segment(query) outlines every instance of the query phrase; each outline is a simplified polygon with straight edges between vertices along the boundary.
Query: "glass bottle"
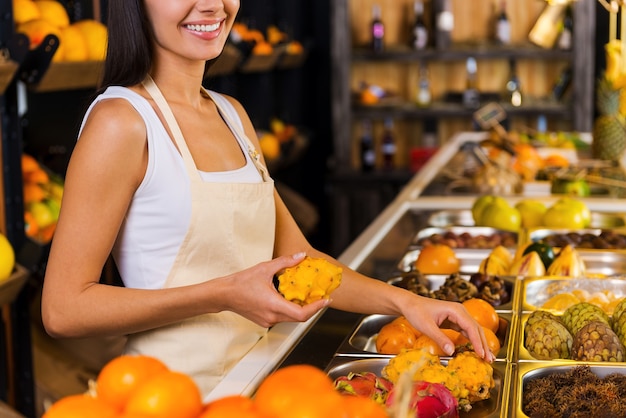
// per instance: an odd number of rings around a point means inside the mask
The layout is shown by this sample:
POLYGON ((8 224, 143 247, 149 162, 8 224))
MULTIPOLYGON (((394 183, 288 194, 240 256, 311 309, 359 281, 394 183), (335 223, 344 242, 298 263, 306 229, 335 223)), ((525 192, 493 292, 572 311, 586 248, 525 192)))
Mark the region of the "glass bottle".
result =
POLYGON ((496 24, 496 40, 499 44, 506 45, 510 44, 511 39, 511 33, 510 22, 506 10, 506 2, 503 0, 501 3, 500 12, 496 24))
POLYGON ((469 57, 466 62, 466 69, 467 75, 466 88, 463 93, 463 105, 468 108, 475 109, 480 106, 480 101, 479 92, 477 88, 477 62, 475 58, 469 57))
POLYGON ((567 6, 563 20, 563 25, 562 30, 559 36, 558 42, 557 44, 559 49, 566 50, 571 49, 572 45, 573 33, 573 18, 572 13, 571 6, 567 6))
POLYGON ((451 43, 451 34, 454 27, 454 16, 452 9, 451 0, 433 0, 433 7, 435 27, 435 45, 438 50, 444 50, 449 48, 451 43))
POLYGON ((519 78, 517 74, 516 68, 516 64, 515 60, 511 59, 509 63, 510 69, 510 73, 509 78, 506 84, 507 98, 512 106, 517 107, 521 106, 522 102, 522 96, 519 78))
POLYGON ((418 106, 423 107, 428 107, 431 103, 432 98, 431 96, 430 85, 428 75, 428 70, 426 65, 423 61, 420 65, 418 87, 416 99, 418 106))
POLYGON ((374 52, 381 52, 384 48, 384 34, 385 30, 384 25, 381 18, 381 10, 379 5, 375 4, 372 7, 371 35, 371 47, 374 52))
POLYGON ((416 0, 414 3, 414 22, 412 28, 412 47, 417 50, 425 49, 428 44, 428 30, 425 24, 423 15, 424 11, 424 5, 422 0, 416 0))
POLYGON ((386 118, 384 124, 384 130, 381 145, 381 149, 383 160, 383 169, 390 170, 395 168, 395 159, 396 149, 395 136, 393 130, 393 120, 390 118, 386 118))
POLYGON ((374 170, 375 166, 376 155, 375 151, 374 142, 372 131, 372 125, 370 120, 364 120, 362 124, 362 130, 360 144, 360 154, 361 170, 365 172, 370 172, 374 170))

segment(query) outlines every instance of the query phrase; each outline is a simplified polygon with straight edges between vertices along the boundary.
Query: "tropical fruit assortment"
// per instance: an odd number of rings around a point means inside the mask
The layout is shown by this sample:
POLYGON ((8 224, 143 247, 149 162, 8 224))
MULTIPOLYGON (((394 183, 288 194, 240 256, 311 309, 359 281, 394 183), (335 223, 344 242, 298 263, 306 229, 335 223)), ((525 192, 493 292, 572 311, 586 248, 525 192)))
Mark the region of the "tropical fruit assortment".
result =
POLYGON ((279 118, 274 117, 270 121, 269 130, 259 130, 257 133, 259 140, 261 151, 266 161, 271 162, 276 160, 288 153, 289 149, 293 144, 298 131, 295 125, 287 123, 279 118))
POLYGON ((245 52, 249 50, 252 54, 259 55, 271 55, 277 46, 282 44, 286 45, 286 52, 289 54, 303 54, 303 46, 299 41, 291 39, 287 33, 275 25, 269 25, 265 33, 257 29, 251 27, 247 24, 243 22, 236 22, 233 26, 232 30, 229 36, 230 41, 245 52))
POLYGON ((88 19, 72 22, 63 4, 56 0, 13 0, 13 14, 17 32, 25 34, 29 38, 31 50, 37 48, 43 41, 47 35, 55 35, 59 40, 59 45, 53 57, 53 62, 66 61, 99 61, 104 60, 106 54, 107 36, 107 29, 105 25, 93 19, 88 19))
POLYGON ((33 156, 23 153, 21 159, 23 187, 24 215, 25 235, 39 242, 46 243, 51 240, 55 230, 60 210, 64 187, 63 178, 48 172, 33 156))

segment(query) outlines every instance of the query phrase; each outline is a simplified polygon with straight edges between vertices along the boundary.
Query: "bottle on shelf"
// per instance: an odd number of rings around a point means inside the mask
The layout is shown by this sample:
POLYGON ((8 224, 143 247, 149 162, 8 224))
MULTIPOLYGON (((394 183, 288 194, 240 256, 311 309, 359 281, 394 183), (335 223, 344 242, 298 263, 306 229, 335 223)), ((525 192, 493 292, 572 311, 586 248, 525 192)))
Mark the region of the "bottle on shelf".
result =
POLYGON ((509 62, 510 71, 509 78, 506 84, 507 98, 508 101, 512 106, 517 107, 521 106, 522 102, 522 95, 519 78, 517 74, 516 63, 514 59, 511 59, 509 62))
POLYGON ((362 128, 360 144, 360 154, 361 170, 365 172, 370 172, 374 170, 376 161, 376 155, 372 130, 372 125, 370 120, 364 120, 362 123, 362 128))
POLYGON ((418 106, 423 107, 428 107, 431 103, 432 98, 430 88, 430 84, 428 76, 428 70, 425 62, 421 62, 420 65, 418 87, 416 98, 416 102, 418 106))
POLYGON ((381 151, 383 159, 383 167, 386 171, 395 168, 396 143, 395 139, 394 130, 394 124, 392 118, 386 118, 384 122, 384 130, 382 139, 381 144, 381 151))
POLYGON ((502 0, 500 4, 500 11, 496 23, 495 33, 496 37, 496 42, 502 45, 506 45, 510 44, 511 40, 511 30, 510 21, 507 14, 506 9, 506 1, 502 0))
POLYGON ((385 31, 384 24, 381 17, 381 10, 380 5, 374 4, 372 7, 372 18, 370 26, 371 34, 371 47, 374 52, 379 52, 383 51, 384 47, 384 33, 385 31))
POLYGON ((468 108, 473 109, 477 109, 480 105, 480 97, 479 92, 477 86, 477 60, 473 57, 469 57, 466 62, 466 71, 467 75, 466 88, 463 93, 463 105, 468 108))
POLYGON ((425 24, 424 17, 424 5, 422 0, 416 0, 414 3, 414 21, 412 26, 411 41, 411 47, 417 50, 422 50, 426 48, 428 44, 428 36, 429 38, 428 30, 425 24))
POLYGON ((444 50, 449 48, 451 44, 451 34, 454 27, 454 15, 452 9, 451 0, 433 0, 433 11, 435 27, 434 35, 435 37, 435 47, 439 50, 444 50))
POLYGON ((573 75, 573 70, 571 66, 567 66, 560 74, 554 85, 552 92, 554 100, 560 101, 564 96, 568 89, 571 84, 572 79, 573 75))
POLYGON ((547 3, 544 9, 538 18, 535 24, 529 34, 529 40, 536 45, 548 49, 553 48, 559 34, 560 27, 565 14, 566 4, 555 3, 547 3))
POLYGON ((566 50, 571 49, 573 36, 573 19, 571 6, 567 6, 563 19, 563 23, 561 32, 559 36, 557 45, 559 49, 566 50))

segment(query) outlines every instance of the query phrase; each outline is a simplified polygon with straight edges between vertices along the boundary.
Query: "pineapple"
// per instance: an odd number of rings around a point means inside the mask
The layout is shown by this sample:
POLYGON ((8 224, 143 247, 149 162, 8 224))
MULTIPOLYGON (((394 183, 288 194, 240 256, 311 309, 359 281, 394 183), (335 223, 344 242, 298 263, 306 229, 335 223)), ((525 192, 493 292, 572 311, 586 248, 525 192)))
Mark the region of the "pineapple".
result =
POLYGON ((592 153, 594 158, 618 162, 626 146, 626 123, 624 117, 619 113, 620 99, 620 90, 615 88, 611 82, 606 78, 602 78, 597 85, 597 91, 596 102, 598 111, 600 114, 594 122, 593 133, 592 153))

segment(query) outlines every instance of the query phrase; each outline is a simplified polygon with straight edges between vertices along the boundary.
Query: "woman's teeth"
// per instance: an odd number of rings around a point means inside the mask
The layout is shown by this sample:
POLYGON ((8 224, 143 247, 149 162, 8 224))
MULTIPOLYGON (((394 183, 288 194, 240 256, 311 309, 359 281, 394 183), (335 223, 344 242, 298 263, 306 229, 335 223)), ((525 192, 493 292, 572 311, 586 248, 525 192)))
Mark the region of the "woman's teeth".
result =
POLYGON ((210 32, 214 31, 218 29, 220 25, 219 23, 214 23, 216 24, 208 25, 187 25, 188 29, 199 32, 210 32))

